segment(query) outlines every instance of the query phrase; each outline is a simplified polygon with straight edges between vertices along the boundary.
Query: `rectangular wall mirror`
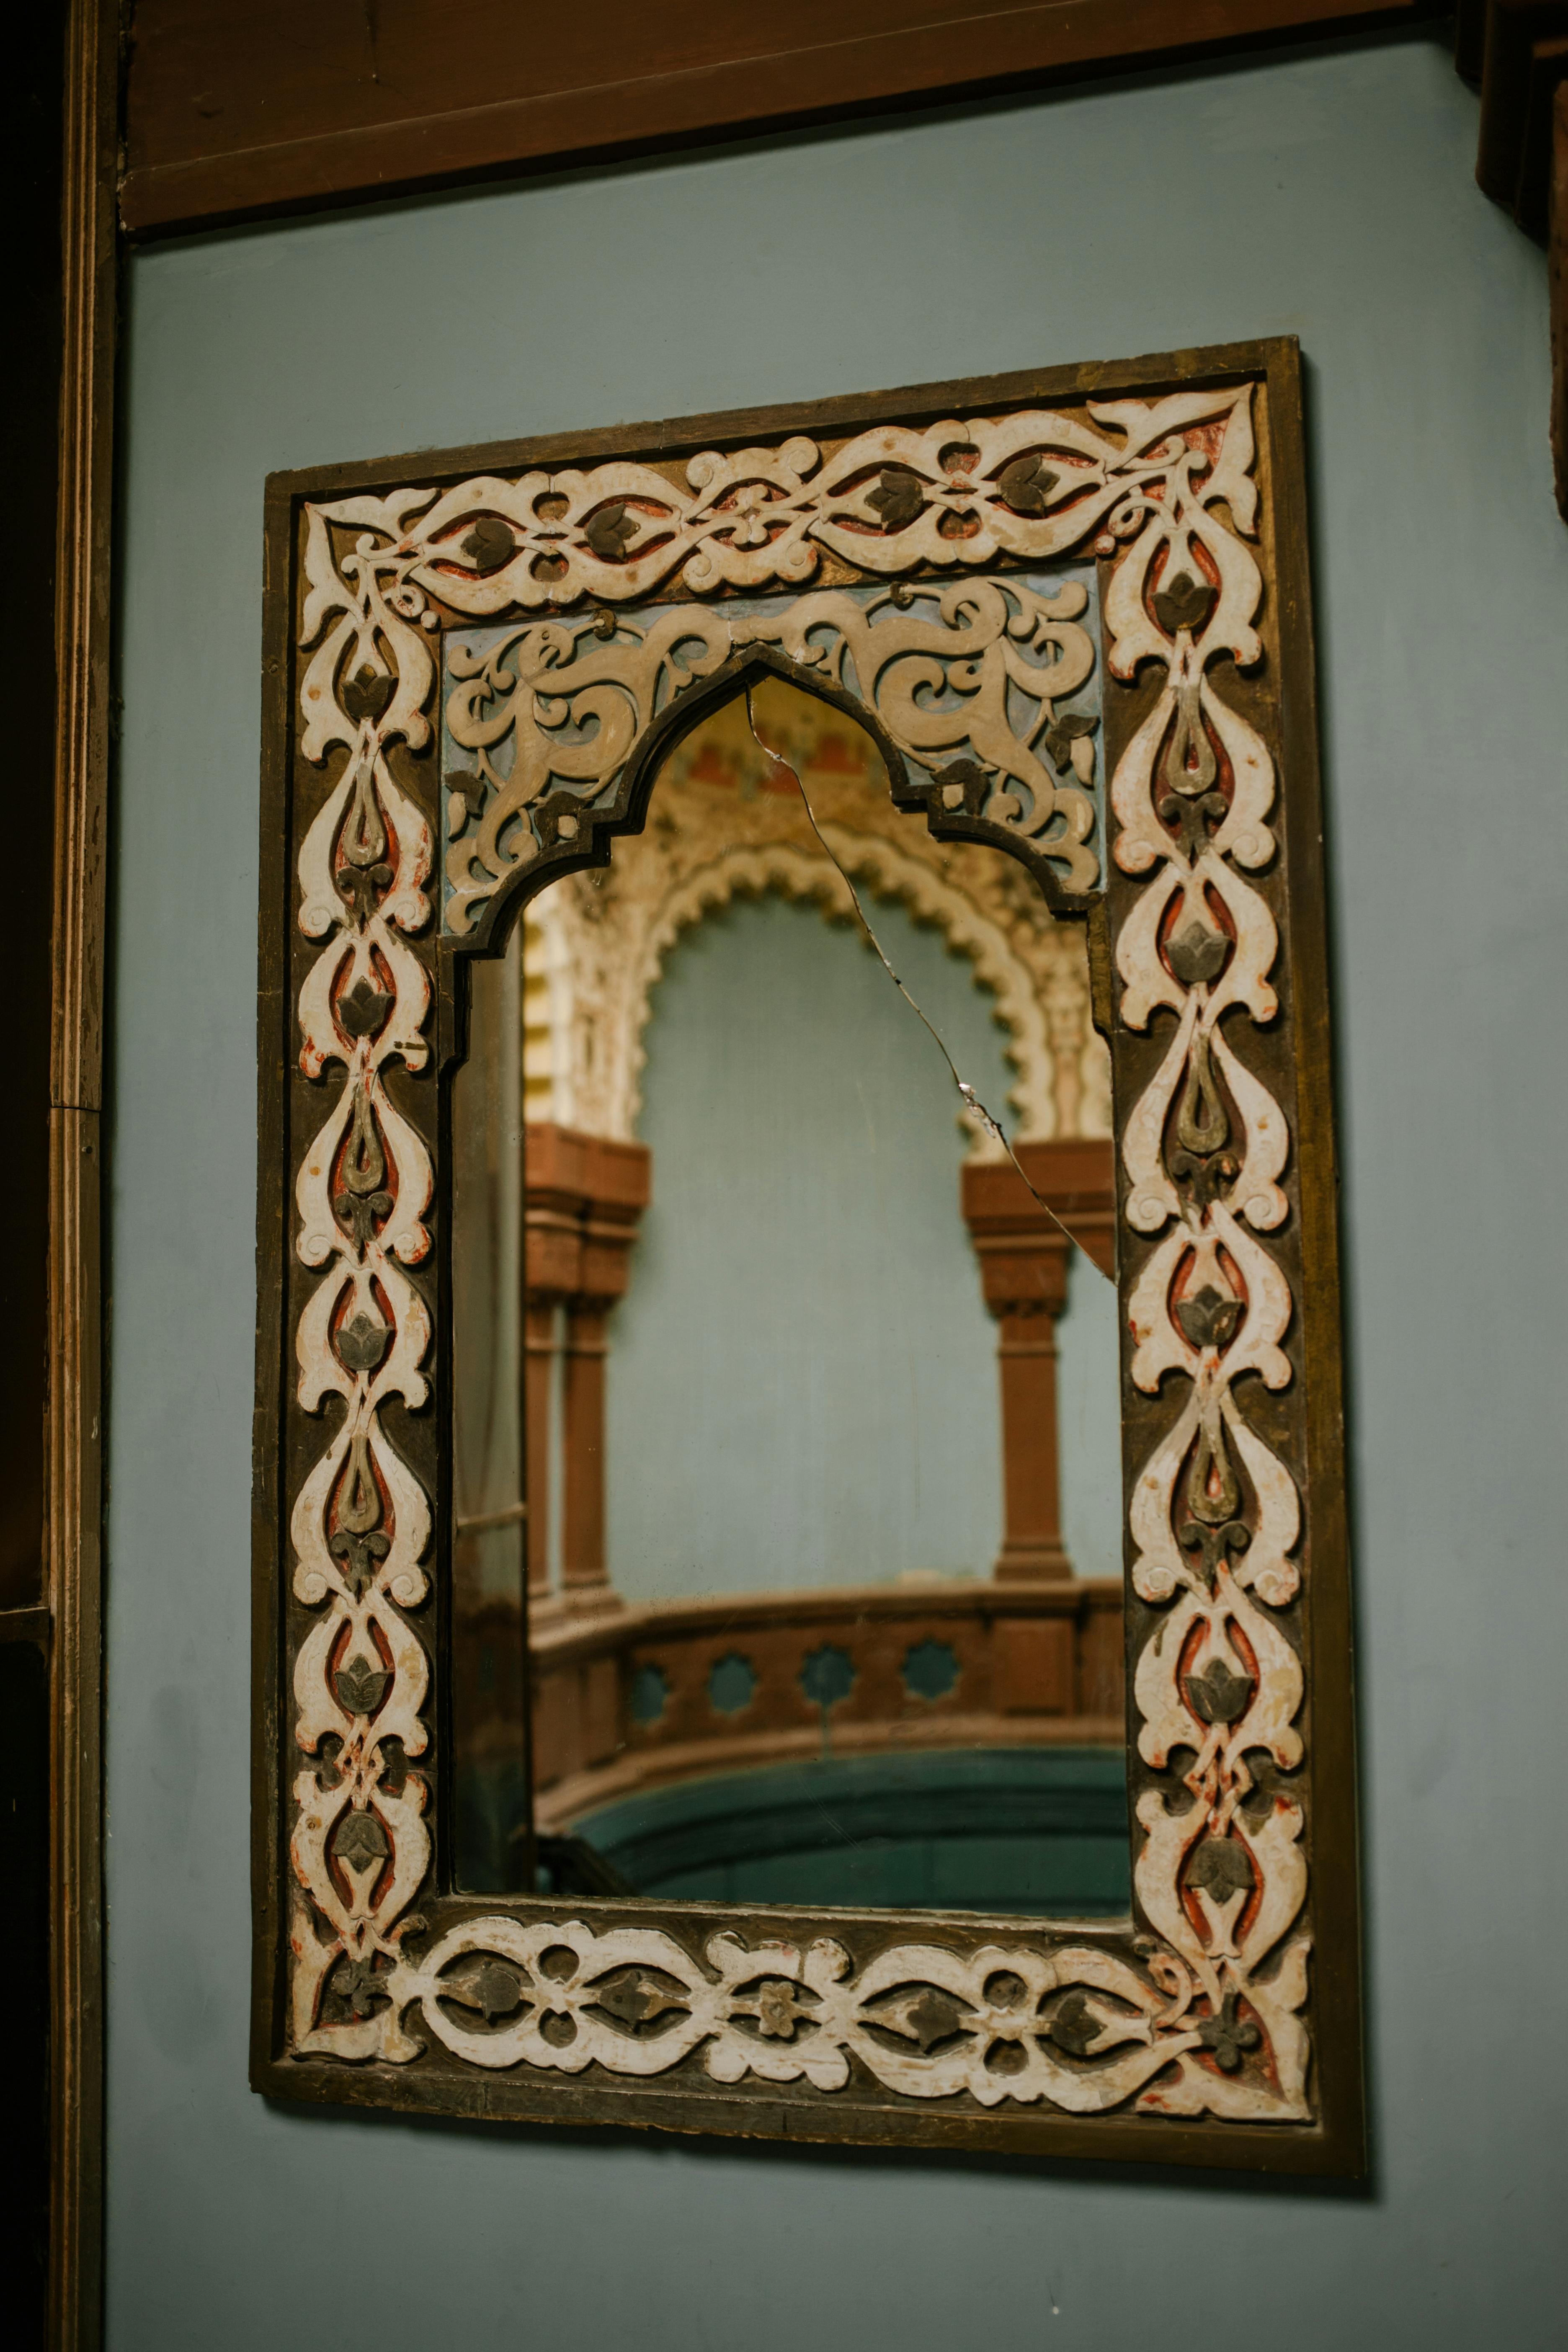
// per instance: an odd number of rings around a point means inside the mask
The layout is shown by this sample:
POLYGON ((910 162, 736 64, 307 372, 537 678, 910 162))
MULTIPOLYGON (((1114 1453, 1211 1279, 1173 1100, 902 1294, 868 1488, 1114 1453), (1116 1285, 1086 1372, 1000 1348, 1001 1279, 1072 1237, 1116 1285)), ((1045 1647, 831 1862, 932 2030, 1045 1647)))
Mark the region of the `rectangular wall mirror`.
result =
POLYGON ((284 478, 271 485, 262 1029, 255 2082, 274 2095, 451 2111, 1345 2172, 1360 2162, 1358 1968, 1332 1142, 1297 352, 1280 342, 284 478))

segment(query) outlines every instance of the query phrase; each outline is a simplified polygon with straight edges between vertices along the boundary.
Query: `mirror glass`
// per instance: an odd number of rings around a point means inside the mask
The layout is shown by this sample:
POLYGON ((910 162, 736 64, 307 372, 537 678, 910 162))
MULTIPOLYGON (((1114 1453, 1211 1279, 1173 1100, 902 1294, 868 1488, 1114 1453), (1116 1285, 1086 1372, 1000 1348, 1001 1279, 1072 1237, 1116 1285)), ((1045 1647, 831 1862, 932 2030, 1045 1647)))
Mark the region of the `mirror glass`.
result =
POLYGON ((1029 874, 1000 850, 933 840, 922 817, 895 811, 876 745, 838 709, 773 678, 709 715, 664 761, 641 835, 616 840, 609 867, 557 880, 529 905, 502 960, 472 965, 468 1056, 454 1090, 452 1577, 457 1843, 465 1885, 679 1900, 1092 1916, 1126 1910, 1130 1872, 1122 1750, 1121 1475, 1108 1055, 1091 1026, 1083 927, 1054 920, 1029 874), (961 1101, 942 1053, 867 938, 846 875, 887 961, 1013 1144, 1036 1193, 961 1101))

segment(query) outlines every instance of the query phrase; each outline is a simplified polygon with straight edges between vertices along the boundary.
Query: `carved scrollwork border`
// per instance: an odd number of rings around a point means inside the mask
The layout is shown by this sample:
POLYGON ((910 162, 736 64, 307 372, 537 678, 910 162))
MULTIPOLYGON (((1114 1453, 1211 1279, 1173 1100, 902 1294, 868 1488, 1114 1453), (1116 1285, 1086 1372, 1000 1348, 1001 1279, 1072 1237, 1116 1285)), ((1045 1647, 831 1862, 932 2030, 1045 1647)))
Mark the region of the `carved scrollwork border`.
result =
POLYGON ((273 2095, 423 2108, 1353 2172, 1361 2147, 1358 1952, 1331 1097, 1298 352, 1279 341, 1102 367, 276 480, 270 487, 257 1519, 257 1980, 252 2079, 273 2095), (440 1086, 460 1046, 464 959, 495 948, 520 901, 556 873, 605 861, 679 733, 760 663, 851 707, 882 748, 895 800, 942 830, 1008 846, 1059 913, 1086 915, 1112 1061, 1119 1171, 1128 1529, 1129 1747, 1136 1916, 1129 1927, 1019 1927, 951 1917, 458 1897, 443 1876, 438 1745, 445 1443, 440 1086), (1055 708, 1082 682, 1081 587, 1043 595, 1032 575, 1068 558, 1099 563, 1109 824, 1098 826, 1085 751, 1055 708), (503 646, 455 665, 446 721, 476 763, 444 809, 435 740, 441 633, 504 620, 503 646))

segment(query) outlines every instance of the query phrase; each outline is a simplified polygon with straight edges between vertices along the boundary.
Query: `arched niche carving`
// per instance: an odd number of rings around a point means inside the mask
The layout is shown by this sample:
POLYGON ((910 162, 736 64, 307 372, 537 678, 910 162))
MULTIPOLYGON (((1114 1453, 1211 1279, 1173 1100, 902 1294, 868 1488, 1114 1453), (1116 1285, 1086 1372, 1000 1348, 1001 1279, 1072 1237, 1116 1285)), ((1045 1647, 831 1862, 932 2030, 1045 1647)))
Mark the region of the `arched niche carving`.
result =
POLYGON ((1023 574, 887 591, 863 607, 845 591, 768 599, 768 610, 734 613, 684 605, 521 625, 488 648, 452 645, 445 719, 449 736, 472 762, 447 765, 442 927, 461 950, 489 950, 523 904, 556 877, 606 865, 616 835, 642 830, 655 781, 668 754, 711 712, 773 676, 836 708, 876 742, 896 808, 922 813, 937 838, 985 843, 1021 860, 1055 913, 1097 917, 1103 873, 1091 777, 1093 712, 1072 732, 1057 709, 1087 684, 1096 669, 1093 643, 1079 623, 1089 592, 1070 577, 1051 595, 1023 574), (1055 737, 1060 767, 1039 755, 1037 739, 1055 737), (490 755, 507 742, 513 764, 503 773, 490 755))

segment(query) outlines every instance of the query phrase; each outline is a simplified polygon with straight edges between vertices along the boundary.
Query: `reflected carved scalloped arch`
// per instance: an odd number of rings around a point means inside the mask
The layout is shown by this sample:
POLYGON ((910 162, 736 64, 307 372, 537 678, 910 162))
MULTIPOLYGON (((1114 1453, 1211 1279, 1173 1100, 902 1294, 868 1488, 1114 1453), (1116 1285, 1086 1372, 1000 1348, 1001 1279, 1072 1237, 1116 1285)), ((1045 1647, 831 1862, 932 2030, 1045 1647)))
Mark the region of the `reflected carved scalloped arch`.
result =
MULTIPOLYGON (((879 901, 902 905, 919 920, 938 929, 950 949, 970 961, 976 983, 989 989, 995 1001, 995 1018, 1007 1033, 1006 1055, 1017 1075, 1008 1098, 1023 1132, 1033 1138, 1056 1134, 1055 1066, 1044 1013, 1028 972, 997 926, 921 861, 871 835, 858 835, 830 822, 822 828, 834 854, 862 891, 879 901)), ((642 1041, 666 958, 683 932, 740 898, 776 892, 789 898, 816 902, 829 919, 854 919, 850 894, 840 876, 826 859, 783 842, 733 850, 696 870, 672 890, 657 914, 631 982, 630 1115, 634 1123, 641 1107, 640 1077, 647 1060, 642 1041)), ((976 1132, 975 1155, 1000 1156, 1000 1147, 976 1132)))
MULTIPOLYGON (((534 1075, 530 1115, 626 1139, 634 1134, 640 1109, 643 1038, 665 958, 682 932, 738 898, 771 892, 817 904, 833 919, 851 918, 849 895, 829 862, 814 847, 766 836, 736 845, 697 844, 699 862, 662 874, 662 889, 639 902, 636 886, 606 898, 595 877, 574 877, 541 898, 529 911, 526 954, 536 1014, 532 1028, 532 1059, 550 1058, 550 1076, 534 1075)), ((1021 1139, 1110 1133, 1108 1055, 1090 1022, 1087 966, 1079 930, 1050 920, 1020 921, 1016 911, 957 887, 925 850, 928 837, 913 827, 909 845, 826 817, 823 831, 855 881, 881 902, 901 904, 971 962, 976 982, 991 991, 1016 1078, 1008 1092, 1011 1119, 1021 1139)), ((625 873, 659 858, 643 841, 618 843, 614 864, 625 873)), ((875 823, 884 810, 869 804, 863 814, 875 823)), ((976 1157, 996 1149, 977 1137, 976 1157)), ((908 827, 889 807, 886 819, 908 827)))

